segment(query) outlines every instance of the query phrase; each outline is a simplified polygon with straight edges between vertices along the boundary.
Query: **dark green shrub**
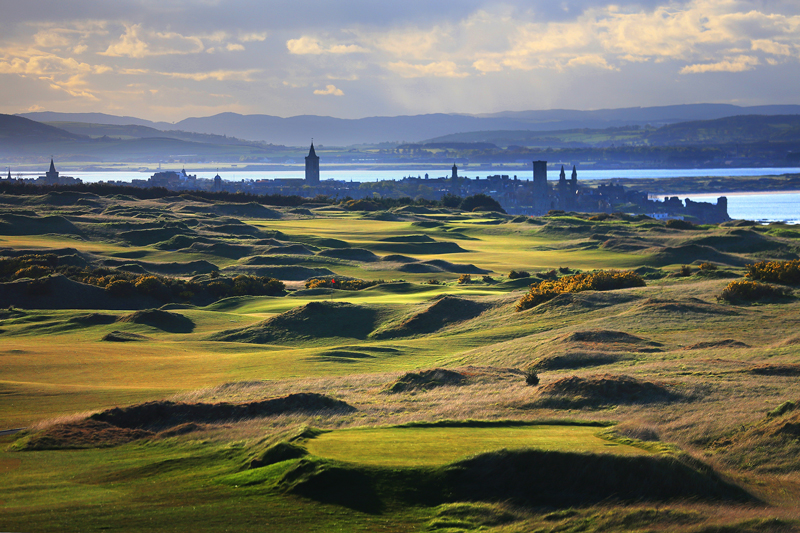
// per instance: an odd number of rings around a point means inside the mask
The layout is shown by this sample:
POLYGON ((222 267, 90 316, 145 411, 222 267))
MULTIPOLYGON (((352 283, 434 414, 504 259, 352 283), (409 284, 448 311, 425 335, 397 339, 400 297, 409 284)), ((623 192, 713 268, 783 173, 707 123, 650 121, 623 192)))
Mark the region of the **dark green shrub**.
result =
POLYGON ((129 296, 133 294, 135 289, 133 283, 127 280, 115 280, 106 285, 105 290, 111 295, 115 297, 125 297, 129 296))
POLYGON ((498 201, 485 194, 478 194, 464 198, 458 208, 467 211, 473 211, 477 210, 486 211, 494 211, 504 213, 506 213, 498 201))
POLYGON ((521 271, 511 270, 509 274, 508 275, 508 279, 512 280, 515 279, 525 278, 530 277, 530 273, 526 271, 521 271))
POLYGON ((540 382, 540 378, 535 370, 530 369, 525 371, 524 372, 525 380, 527 385, 532 386, 537 386, 540 382))
POLYGON ((665 226, 670 229, 687 230, 691 230, 696 228, 696 226, 690 222, 683 220, 674 219, 666 220, 665 226))
POLYGON ((472 283, 472 278, 470 274, 464 274, 460 275, 457 281, 458 284, 468 284, 472 283))

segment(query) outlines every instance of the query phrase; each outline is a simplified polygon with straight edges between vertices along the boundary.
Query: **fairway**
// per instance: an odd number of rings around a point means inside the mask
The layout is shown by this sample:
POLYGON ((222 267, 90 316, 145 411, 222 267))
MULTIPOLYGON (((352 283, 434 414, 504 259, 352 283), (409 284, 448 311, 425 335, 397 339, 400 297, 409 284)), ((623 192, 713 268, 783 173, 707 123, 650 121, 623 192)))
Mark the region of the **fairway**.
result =
POLYGON ((609 441, 597 436, 603 428, 580 426, 554 425, 533 425, 518 427, 408 427, 353 429, 328 432, 308 441, 306 445, 310 453, 326 458, 382 466, 431 466, 444 464, 476 454, 502 449, 515 449, 534 448, 539 450, 637 455, 649 453, 642 449, 609 441))

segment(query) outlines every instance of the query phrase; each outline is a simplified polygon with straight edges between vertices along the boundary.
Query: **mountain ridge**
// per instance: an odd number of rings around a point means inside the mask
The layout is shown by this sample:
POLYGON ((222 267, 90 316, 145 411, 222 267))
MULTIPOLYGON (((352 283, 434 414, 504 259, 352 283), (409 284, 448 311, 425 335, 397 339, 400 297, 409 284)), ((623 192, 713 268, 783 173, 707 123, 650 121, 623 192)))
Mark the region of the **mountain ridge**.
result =
POLYGON ((304 146, 313 138, 328 146, 345 146, 386 142, 415 142, 450 134, 474 131, 505 130, 551 131, 581 128, 601 129, 610 127, 658 125, 697 120, 707 120, 748 114, 781 115, 800 114, 800 105, 784 105, 743 107, 730 104, 683 104, 685 105, 591 110, 551 110, 509 111, 486 115, 451 114, 439 113, 414 115, 380 116, 347 119, 315 115, 302 115, 284 117, 262 114, 243 115, 238 113, 226 112, 206 117, 190 117, 175 123, 155 122, 129 117, 118 117, 101 113, 68 113, 42 112, 24 113, 19 116, 42 122, 88 122, 96 124, 106 123, 119 125, 126 120, 131 124, 156 128, 205 134, 236 137, 240 139, 290 146, 304 146))

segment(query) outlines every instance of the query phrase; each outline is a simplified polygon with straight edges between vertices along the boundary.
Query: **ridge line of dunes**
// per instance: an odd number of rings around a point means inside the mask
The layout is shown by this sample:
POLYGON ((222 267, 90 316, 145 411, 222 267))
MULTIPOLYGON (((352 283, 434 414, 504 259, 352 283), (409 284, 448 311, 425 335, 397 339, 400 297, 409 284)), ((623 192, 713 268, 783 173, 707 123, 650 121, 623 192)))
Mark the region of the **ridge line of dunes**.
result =
POLYGON ((315 413, 321 411, 348 413, 357 410, 345 402, 317 393, 295 393, 281 397, 239 404, 226 403, 187 403, 167 401, 155 401, 124 407, 117 407, 91 415, 80 421, 54 425, 30 436, 20 449, 27 450, 59 449, 113 446, 144 438, 172 436, 202 429, 208 424, 235 422, 255 418, 298 412, 315 413))

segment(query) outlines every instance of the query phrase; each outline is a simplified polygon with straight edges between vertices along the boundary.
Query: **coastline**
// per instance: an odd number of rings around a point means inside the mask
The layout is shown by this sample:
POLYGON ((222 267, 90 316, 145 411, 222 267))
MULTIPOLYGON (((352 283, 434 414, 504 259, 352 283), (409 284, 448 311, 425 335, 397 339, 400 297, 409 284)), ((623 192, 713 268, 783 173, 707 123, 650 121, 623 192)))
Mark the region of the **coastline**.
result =
POLYGON ((692 197, 717 198, 723 196, 727 197, 738 196, 754 196, 776 194, 800 194, 800 190, 776 190, 774 191, 770 190, 768 191, 750 191, 726 192, 719 193, 715 192, 695 193, 664 194, 650 195, 647 197, 650 199, 662 200, 669 197, 678 196, 679 198, 692 197))

